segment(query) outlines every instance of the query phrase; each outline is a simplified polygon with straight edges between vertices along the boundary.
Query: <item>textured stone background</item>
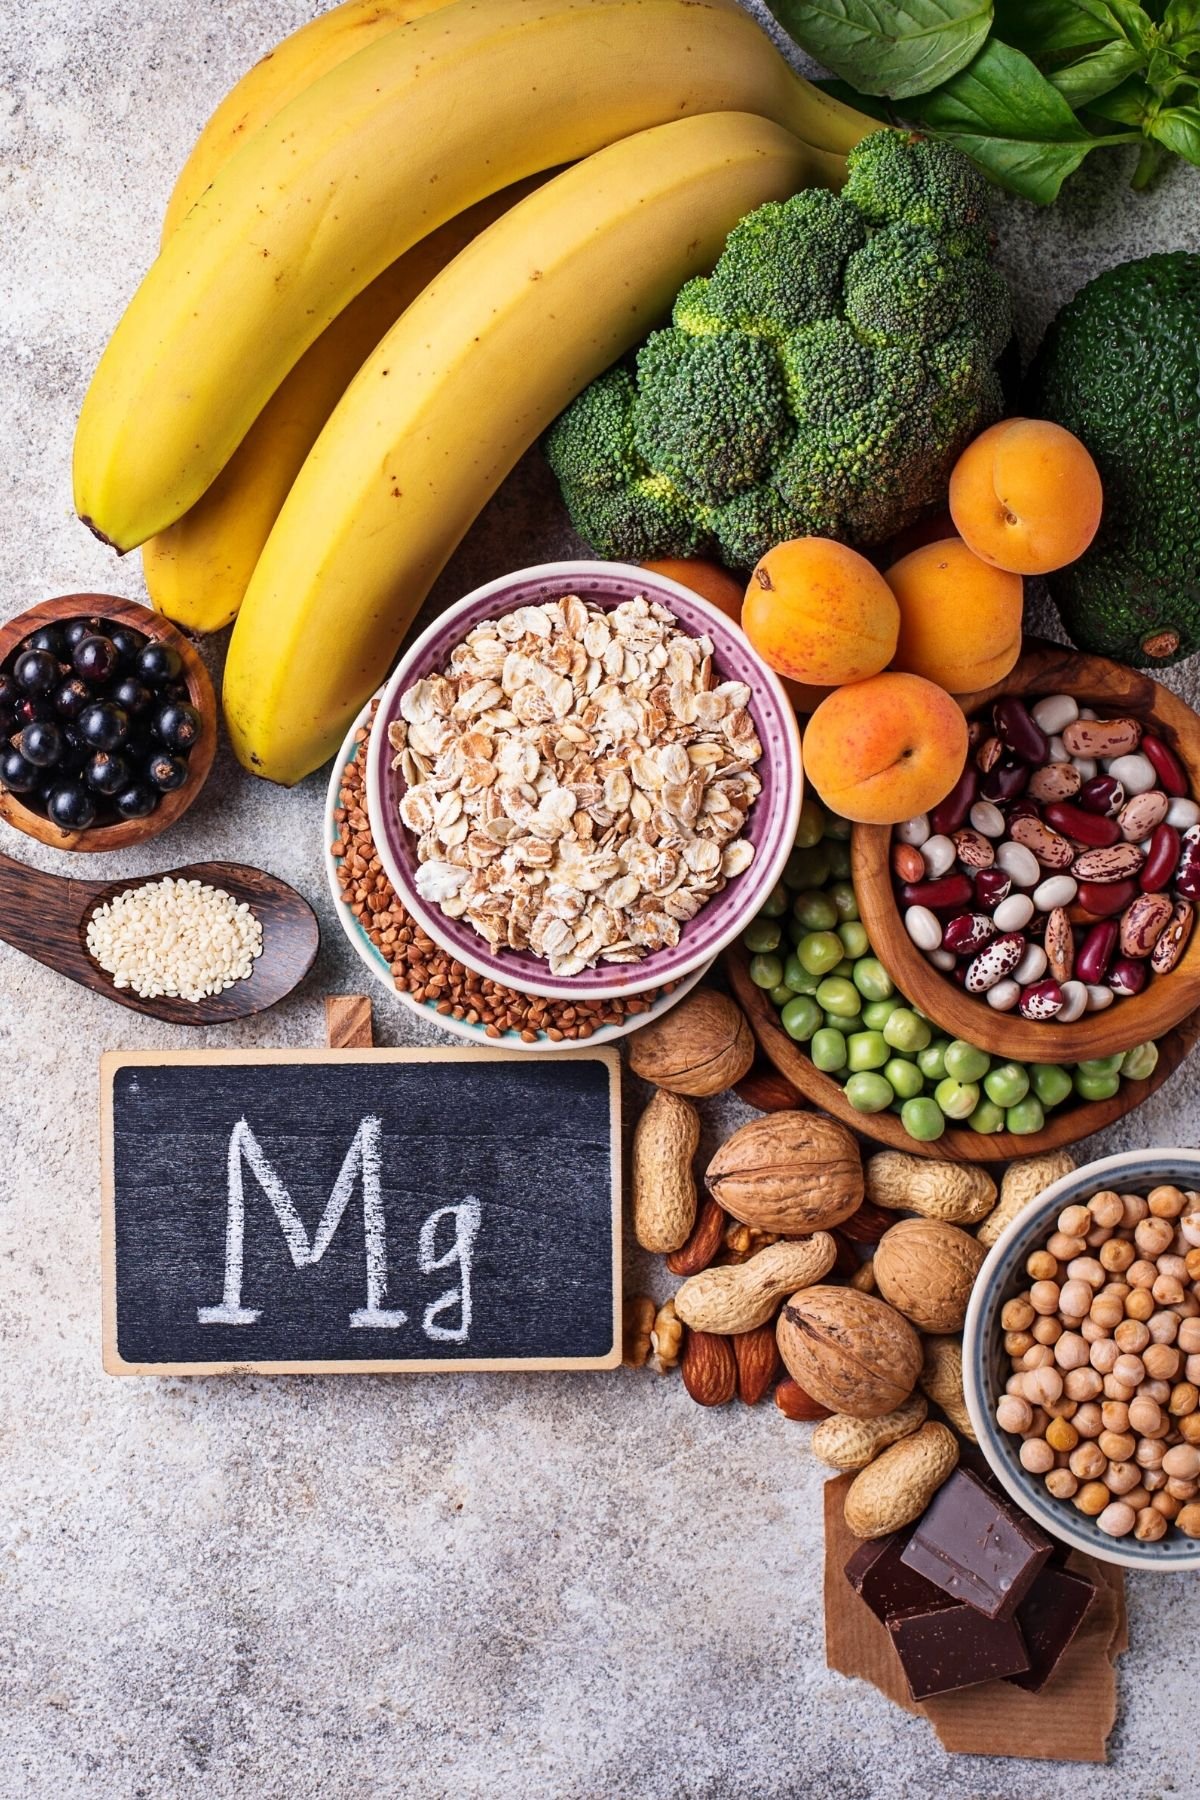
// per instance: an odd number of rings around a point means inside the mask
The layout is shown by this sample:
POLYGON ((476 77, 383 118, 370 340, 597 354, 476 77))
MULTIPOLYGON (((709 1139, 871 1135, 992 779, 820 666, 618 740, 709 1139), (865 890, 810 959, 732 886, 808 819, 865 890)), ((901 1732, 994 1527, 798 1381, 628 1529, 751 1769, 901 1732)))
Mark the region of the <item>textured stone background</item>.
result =
MULTIPOLYGON (((115 1009, 0 946, 0 1114, 6 1178, 0 1191, 0 1688, 3 1797, 440 1795, 756 1799, 779 1795, 1112 1800, 1195 1792, 1196 1590, 1183 1578, 1131 1582, 1132 1630, 1110 1770, 946 1758, 925 1725, 823 1668, 820 1615, 819 1471, 774 1408, 706 1414, 653 1376, 110 1381, 98 1369, 96 1067, 103 1047, 178 1045, 180 1035, 115 1009)), ((0 17, 0 410, 3 420, 0 604, 5 616, 48 594, 81 588, 142 594, 137 558, 118 564, 72 519, 68 457, 76 408, 106 335, 151 256, 170 183, 207 114, 244 67, 314 10, 303 0, 75 0, 10 0, 0 17)), ((323 993, 363 984, 322 892, 319 780, 289 794, 254 785, 225 760, 174 837, 112 867, 114 874, 213 856, 258 857, 320 907, 326 940, 317 972, 294 1001, 220 1043, 317 1044, 323 993)), ((1179 169, 1148 199, 1127 192, 1119 164, 1099 157, 1052 215, 1010 204, 998 210, 1002 257, 1017 289, 1026 344, 1083 277, 1126 255, 1200 243, 1200 175, 1179 169)), ((571 546, 543 471, 531 464, 497 498, 446 576, 444 594, 571 546)), ((1089 1150, 1195 1142, 1200 1109, 1194 1074, 1184 1070, 1153 1103, 1089 1150)), ((412 1040, 410 1017, 376 996, 380 1041, 412 1040)), ((8 835, 3 848, 65 874, 72 862, 8 835)), ((711 1136, 743 1116, 735 1104, 707 1121, 711 1136)))

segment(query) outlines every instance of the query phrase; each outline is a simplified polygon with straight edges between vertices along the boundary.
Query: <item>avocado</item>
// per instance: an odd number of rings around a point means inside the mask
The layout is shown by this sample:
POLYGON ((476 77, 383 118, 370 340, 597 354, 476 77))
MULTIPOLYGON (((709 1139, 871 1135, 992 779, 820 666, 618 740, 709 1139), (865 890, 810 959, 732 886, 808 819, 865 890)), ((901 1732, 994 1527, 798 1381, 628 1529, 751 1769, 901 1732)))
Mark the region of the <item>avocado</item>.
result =
POLYGON ((1200 651, 1200 254, 1172 251, 1118 264, 1090 282, 1064 306, 1048 330, 1026 380, 1025 413, 1055 420, 1081 439, 1097 463, 1104 489, 1104 513, 1094 542, 1077 562, 1049 576, 1047 583, 1069 637, 1078 647, 1142 667, 1162 667, 1200 651))

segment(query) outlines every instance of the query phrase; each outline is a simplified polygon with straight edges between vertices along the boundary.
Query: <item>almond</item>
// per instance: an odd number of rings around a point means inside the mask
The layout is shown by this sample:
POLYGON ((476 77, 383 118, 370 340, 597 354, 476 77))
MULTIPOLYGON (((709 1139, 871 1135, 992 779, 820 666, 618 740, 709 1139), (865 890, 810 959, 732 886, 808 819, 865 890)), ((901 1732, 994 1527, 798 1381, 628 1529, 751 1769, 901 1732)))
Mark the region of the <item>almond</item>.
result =
POLYGON ((690 1235, 684 1245, 666 1257, 666 1267, 670 1273, 683 1277, 690 1277, 708 1268, 721 1248, 727 1219, 724 1209, 710 1197, 703 1202, 690 1235))
POLYGON ((799 1422, 811 1422, 830 1417, 832 1410, 813 1398, 791 1377, 787 1376, 776 1386, 774 1398, 776 1406, 788 1419, 799 1422))
MULTIPOLYGON (((847 1218, 841 1221, 838 1228, 840 1234, 856 1243, 876 1244, 896 1222, 899 1215, 868 1198, 847 1218)), ((909 1205, 907 1198, 903 1204, 909 1205)))
POLYGON ((746 1332, 738 1334, 731 1339, 737 1368, 737 1395, 743 1403, 753 1406, 760 1402, 771 1387, 780 1366, 774 1323, 768 1323, 746 1332))
POLYGON ((737 1384, 737 1364, 733 1348, 727 1338, 706 1332, 691 1330, 686 1335, 680 1366, 683 1382, 690 1396, 699 1404, 706 1406, 722 1406, 733 1398, 737 1384))

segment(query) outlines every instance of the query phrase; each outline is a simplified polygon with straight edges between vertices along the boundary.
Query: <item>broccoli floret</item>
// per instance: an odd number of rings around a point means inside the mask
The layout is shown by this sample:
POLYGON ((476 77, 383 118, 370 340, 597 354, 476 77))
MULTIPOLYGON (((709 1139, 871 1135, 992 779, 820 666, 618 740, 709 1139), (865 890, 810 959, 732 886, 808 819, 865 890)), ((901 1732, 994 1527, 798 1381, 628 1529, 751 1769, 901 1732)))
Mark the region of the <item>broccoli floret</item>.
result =
POLYGON ((884 541, 943 491, 960 447, 1001 411, 995 361, 1011 332, 1007 290, 988 262, 982 179, 961 152, 909 135, 885 130, 869 138, 850 157, 850 178, 841 198, 816 190, 758 208, 735 227, 711 276, 689 280, 676 297, 671 327, 651 334, 630 369, 611 370, 571 405, 548 435, 547 450, 578 529, 602 554, 630 559, 699 553, 715 543, 728 563, 743 569, 783 538, 819 533, 866 546, 884 541))
POLYGON ((666 476, 687 496, 703 506, 716 506, 760 480, 790 429, 786 395, 779 359, 770 344, 737 331, 693 337, 674 328, 653 333, 637 356, 638 396, 634 409, 634 440, 644 465, 666 476))
POLYGON ((977 166, 948 143, 895 131, 882 131, 868 135, 851 151, 847 160, 848 176, 842 196, 873 226, 903 223, 941 233, 971 233, 982 242, 987 218, 987 183, 977 166))

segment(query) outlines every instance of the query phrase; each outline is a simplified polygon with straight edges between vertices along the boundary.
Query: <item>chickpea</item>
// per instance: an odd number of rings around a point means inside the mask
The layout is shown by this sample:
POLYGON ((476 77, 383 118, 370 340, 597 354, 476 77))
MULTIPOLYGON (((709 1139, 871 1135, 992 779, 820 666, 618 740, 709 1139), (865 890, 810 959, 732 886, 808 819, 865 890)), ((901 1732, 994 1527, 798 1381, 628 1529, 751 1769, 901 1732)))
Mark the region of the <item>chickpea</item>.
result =
POLYGON ((1055 1462, 1053 1450, 1045 1439, 1028 1437, 1022 1443, 1019 1454, 1020 1463, 1028 1472, 1036 1474, 1045 1474, 1054 1468, 1055 1462))
POLYGON ((1152 1400, 1161 1407, 1166 1405, 1170 1396, 1170 1384, 1165 1381, 1148 1379, 1139 1384, 1136 1396, 1152 1400))
POLYGON ((1128 1286, 1132 1288, 1150 1288, 1157 1276, 1157 1264, 1143 1256, 1131 1264, 1126 1272, 1128 1286))
POLYGON ((1051 1347, 1035 1342, 1020 1360, 1022 1371, 1032 1371, 1053 1364, 1053 1351, 1051 1347))
POLYGON ((1060 1400, 1063 1390, 1063 1377, 1053 1365, 1049 1363, 1026 1371, 1023 1378, 1023 1391, 1026 1398, 1037 1405, 1043 1405, 1060 1400))
POLYGON ((1156 1305, 1152 1292, 1148 1289, 1137 1289, 1128 1296, 1124 1304, 1124 1309, 1127 1316, 1144 1322, 1153 1314, 1156 1305))
POLYGON ((1189 1504, 1182 1509, 1176 1518, 1176 1526, 1187 1536, 1193 1538, 1200 1537, 1200 1505, 1194 1504, 1189 1504))
POLYGON ((1164 1489, 1152 1494, 1151 1504, 1154 1509, 1160 1512, 1169 1521, 1174 1520, 1182 1510, 1184 1504, 1176 1499, 1164 1489))
POLYGON ((1152 1297, 1162 1306, 1176 1305, 1184 1299, 1184 1289, 1182 1284, 1175 1276, 1161 1274, 1156 1277, 1151 1289, 1152 1297))
POLYGON ((1039 1315, 1048 1316, 1056 1312, 1059 1303, 1060 1291, 1058 1283, 1051 1279, 1039 1279, 1034 1281, 1030 1294, 1030 1302, 1039 1315))
POLYGON ((1068 1465, 1071 1472, 1081 1480, 1087 1481, 1099 1478, 1107 1468, 1107 1458, 1096 1442, 1083 1441, 1069 1454, 1068 1465))
POLYGON ((1101 1405, 1101 1413, 1105 1431, 1124 1433, 1129 1429, 1129 1404, 1122 1401, 1106 1400, 1101 1405))
POLYGON ((1173 1497, 1184 1503, 1194 1500, 1200 1492, 1200 1482, 1179 1477, 1168 1476, 1166 1491, 1173 1497))
MULTIPOLYGON (((1200 1389, 1188 1382, 1180 1382, 1172 1388, 1168 1404, 1169 1413, 1175 1417, 1182 1417, 1194 1413, 1200 1403, 1200 1389)), ((1085 1396, 1072 1396, 1080 1399, 1085 1396)))
POLYGON ((1057 1452, 1071 1452, 1079 1442, 1079 1436, 1073 1425, 1065 1418, 1055 1416, 1047 1429, 1046 1442, 1057 1452))
POLYGON ((1098 1325, 1111 1332, 1125 1315, 1125 1304, 1121 1299, 1115 1296, 1100 1294, 1092 1301, 1089 1316, 1098 1325))
POLYGON ((1141 1220, 1148 1215, 1148 1202, 1143 1196, 1135 1194, 1124 1194, 1120 1196, 1122 1204, 1122 1217, 1119 1223, 1129 1230, 1133 1230, 1141 1220))
POLYGON ((1124 1215, 1124 1207, 1121 1197, 1111 1190, 1104 1190, 1092 1196, 1088 1204, 1088 1209, 1098 1226, 1113 1228, 1122 1223, 1124 1215))
POLYGON ((1177 1428, 1180 1436, 1183 1441, 1200 1447, 1200 1411, 1196 1411, 1180 1419, 1177 1428))
POLYGON ((1121 1273, 1130 1268, 1136 1257, 1134 1246, 1127 1239, 1113 1238, 1104 1243, 1099 1252, 1099 1260, 1102 1267, 1106 1272, 1121 1273))
POLYGON ((1140 1354, 1150 1343, 1150 1333, 1148 1327, 1139 1321, 1124 1318, 1112 1334, 1120 1352, 1131 1354, 1140 1354))
POLYGON ((1137 1513, 1135 1523, 1135 1537, 1141 1542, 1152 1542, 1160 1540, 1165 1534, 1168 1528, 1168 1521, 1153 1506, 1147 1506, 1137 1513))
POLYGON ((1035 1312, 1026 1295, 1010 1299, 1004 1306, 1001 1313, 1001 1326, 1007 1332, 1024 1332, 1031 1326, 1036 1316, 1035 1312))
POLYGON ((1087 1233, 1085 1241, 1089 1249, 1097 1250, 1113 1237, 1113 1227, 1095 1227, 1087 1233))
POLYGON ((1109 1490, 1099 1481, 1089 1481, 1082 1486, 1074 1497, 1074 1506, 1088 1516, 1096 1517, 1103 1512, 1110 1502, 1109 1490))
POLYGON ((1154 1380, 1172 1381, 1178 1373, 1183 1360, 1181 1353, 1174 1346, 1164 1343, 1151 1343, 1141 1357, 1147 1375, 1154 1380))
POLYGON ((1099 1324, 1090 1315, 1079 1323, 1079 1332, 1089 1344, 1096 1342, 1108 1335, 1108 1329, 1099 1324))
POLYGON ((1131 1433, 1106 1429, 1101 1432, 1097 1445, 1103 1454, 1112 1461, 1127 1461, 1132 1459, 1136 1446, 1136 1440, 1131 1433))
POLYGON ((1185 1261, 1189 1277, 1193 1280, 1200 1279, 1200 1248, 1191 1248, 1185 1255, 1185 1261))
POLYGON ((1038 1317, 1032 1329, 1032 1334, 1036 1342, 1046 1346, 1054 1346, 1064 1331, 1064 1325, 1057 1316, 1038 1317))
POLYGON ((1006 1394, 997 1404, 996 1414, 997 1422, 1003 1431, 1018 1434, 1026 1430, 1032 1422, 1033 1409, 1027 1400, 1019 1396, 1006 1394))
POLYGON ((1044 1249, 1032 1253, 1026 1262, 1026 1271, 1032 1282, 1045 1281, 1053 1281, 1058 1273, 1057 1260, 1044 1249))
POLYGON ((1181 1319, 1188 1318, 1194 1318, 1200 1316, 1200 1277, 1193 1278, 1191 1289, 1185 1296, 1184 1300, 1175 1306, 1174 1310, 1181 1319))
POLYGON ((1108 1281, 1100 1291, 1105 1297, 1120 1299, 1123 1303, 1131 1291, 1130 1284, 1126 1281, 1118 1279, 1108 1281))
POLYGON ((1167 1251, 1173 1242, 1175 1233, 1172 1223, 1165 1218, 1149 1217, 1137 1225, 1134 1234, 1134 1243, 1143 1257, 1153 1259, 1167 1251))
POLYGON ((1092 1287, 1085 1280, 1072 1278, 1061 1287, 1059 1298, 1059 1308, 1061 1316, 1074 1320, 1079 1320, 1088 1315, 1094 1298, 1092 1287))
POLYGON ((1143 1484, 1151 1494, 1161 1490, 1165 1489, 1168 1478, 1161 1470, 1148 1469, 1143 1472, 1143 1484))
POLYGON ((1160 1276, 1165 1275, 1173 1276, 1182 1284, 1189 1280, 1186 1262, 1186 1258, 1180 1254, 1168 1254, 1159 1257, 1157 1264, 1160 1276))
POLYGON ((1121 1382, 1114 1373, 1104 1377, 1104 1394, 1107 1399, 1128 1401, 1134 1398, 1137 1390, 1133 1386, 1121 1382))
POLYGON ((1068 1398, 1078 1403, 1085 1403, 1094 1400, 1102 1393, 1103 1383, 1101 1376, 1093 1369, 1089 1367, 1070 1368, 1064 1377, 1064 1391, 1068 1398))
POLYGON ((1065 1395, 1056 1401, 1045 1403, 1045 1410, 1049 1418, 1053 1419, 1060 1418, 1071 1419, 1077 1409, 1077 1403, 1064 1394, 1065 1395))
POLYGON ((1054 1343, 1054 1360, 1059 1367, 1066 1371, 1082 1369, 1089 1363, 1089 1347, 1080 1334, 1066 1329, 1054 1343))
POLYGON ((1120 1352, 1113 1338, 1104 1338, 1092 1343, 1089 1352, 1089 1362, 1103 1376, 1111 1373, 1120 1352))
POLYGON ((1066 1468, 1052 1470, 1046 1475, 1045 1484, 1048 1492, 1056 1499, 1065 1500, 1072 1498, 1079 1488, 1078 1479, 1066 1468))
POLYGON ((1106 1273, 1101 1263, 1096 1258, 1082 1256, 1074 1259, 1069 1263, 1066 1271, 1069 1281, 1082 1281, 1092 1288, 1098 1290, 1105 1285, 1106 1273))
POLYGON ((1118 1356, 1111 1372, 1119 1381, 1135 1389, 1144 1378, 1146 1373, 1142 1358, 1131 1353, 1124 1353, 1118 1356))
POLYGON ((1033 1416, 1029 1430, 1021 1435, 1044 1436, 1049 1424, 1049 1416, 1040 1405, 1034 1405, 1033 1410, 1033 1416))
POLYGON ((1088 1207, 1080 1204, 1074 1204, 1065 1208, 1059 1215, 1057 1221, 1057 1231, 1069 1236, 1083 1236, 1096 1222, 1088 1207))
POLYGON ((1173 1345, 1176 1340, 1181 1322, 1178 1314, 1169 1310, 1162 1310, 1153 1314, 1146 1324, 1152 1343, 1173 1345))
POLYGON ((1103 1427, 1099 1404, 1092 1402, 1086 1402, 1079 1405, 1073 1417, 1072 1422, 1081 1439, 1097 1439, 1103 1427))
POLYGON ((1023 1372, 1019 1371, 1009 1376, 1005 1386, 1005 1394, 1012 1396, 1023 1397, 1023 1372))
POLYGON ((1143 1471, 1154 1471, 1160 1469, 1165 1450, 1164 1445, 1148 1437, 1142 1437, 1137 1444, 1134 1460, 1143 1471))
POLYGON ((1133 1461, 1110 1462, 1102 1478, 1111 1493, 1122 1496, 1127 1495, 1141 1485, 1141 1472, 1133 1461))
POLYGON ((1184 1366, 1184 1378, 1190 1382, 1200 1385, 1200 1353, 1192 1352, 1187 1357, 1184 1366))
POLYGON ((1169 1477, 1179 1477, 1194 1480, 1200 1473, 1200 1449, 1184 1444, 1175 1446, 1167 1450, 1163 1457, 1162 1466, 1169 1477))
POLYGON ((1129 1534, 1134 1528, 1136 1521, 1136 1514, 1133 1508, 1123 1501, 1117 1500, 1107 1505, 1096 1518, 1097 1527, 1111 1537, 1120 1537, 1129 1534))
POLYGON ((1200 1351, 1200 1320, 1186 1318, 1181 1321, 1176 1341, 1180 1349, 1186 1354, 1192 1354, 1200 1351))
POLYGON ((1193 1196, 1178 1223, 1179 1232, 1185 1244, 1190 1247, 1200 1247, 1200 1211, 1195 1210, 1195 1197, 1193 1196))
POLYGON ((1006 1333, 1004 1341, 1004 1346, 1007 1353, 1014 1358, 1018 1358, 1034 1344, 1035 1340, 1030 1332, 1026 1330, 1019 1330, 1006 1333))
POLYGON ((1147 1198, 1148 1210, 1151 1216, 1159 1219, 1170 1220, 1177 1218, 1184 1212, 1187 1203, 1184 1194, 1175 1186, 1164 1186, 1153 1189, 1147 1198))
POLYGON ((1046 1249, 1060 1264, 1065 1263, 1086 1253, 1087 1246, 1085 1237, 1068 1235, 1061 1232, 1054 1232, 1047 1241, 1046 1249))
POLYGON ((1126 1408, 1128 1428, 1147 1442, 1163 1429, 1164 1422, 1161 1407, 1153 1399, 1138 1395, 1126 1408))

